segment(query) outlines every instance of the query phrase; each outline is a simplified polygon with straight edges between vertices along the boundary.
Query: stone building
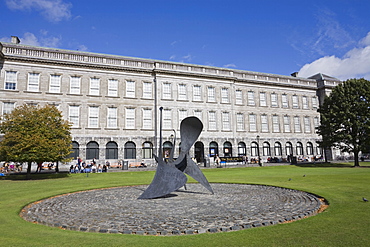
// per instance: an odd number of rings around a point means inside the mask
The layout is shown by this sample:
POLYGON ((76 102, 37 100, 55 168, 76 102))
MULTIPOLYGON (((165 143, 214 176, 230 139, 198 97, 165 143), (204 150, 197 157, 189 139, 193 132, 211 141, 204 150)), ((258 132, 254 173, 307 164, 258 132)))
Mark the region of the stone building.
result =
POLYGON ((196 116, 204 123, 203 131, 190 153, 201 163, 205 157, 211 157, 217 154, 221 157, 247 156, 251 159, 259 156, 264 160, 271 156, 286 160, 289 155, 310 159, 323 153, 316 143, 320 137, 314 132, 319 123, 319 115, 316 110, 326 94, 341 81, 334 78, 320 74, 307 78, 272 74, 146 59, 22 45, 17 37, 12 37, 12 43, 0 43, 0 114, 8 113, 17 106, 23 104, 55 104, 72 124, 73 148, 73 157, 80 157, 84 160, 96 159, 100 162, 109 161, 116 164, 119 160, 143 161, 147 163, 153 163, 152 154, 156 151, 159 133, 159 107, 163 107, 163 120, 164 151, 168 152, 173 147, 171 135, 178 133, 174 156, 178 155, 180 121, 188 116, 196 116))

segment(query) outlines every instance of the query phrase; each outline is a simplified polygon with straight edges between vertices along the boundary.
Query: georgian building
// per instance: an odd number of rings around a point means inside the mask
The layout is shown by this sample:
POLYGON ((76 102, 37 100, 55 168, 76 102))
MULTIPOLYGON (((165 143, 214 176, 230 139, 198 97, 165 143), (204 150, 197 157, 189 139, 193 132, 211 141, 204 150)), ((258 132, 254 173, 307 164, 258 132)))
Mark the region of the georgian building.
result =
POLYGON ((165 152, 173 147, 171 135, 176 131, 178 140, 175 149, 175 157, 178 151, 180 121, 188 116, 196 116, 204 123, 203 131, 191 151, 191 155, 199 161, 217 154, 222 157, 248 156, 256 159, 259 153, 263 161, 270 157, 285 159, 290 155, 309 158, 323 154, 317 143, 320 137, 314 132, 321 119, 317 110, 325 95, 341 81, 321 74, 306 78, 196 65, 84 52, 22 45, 17 37, 12 37, 12 43, 0 43, 0 114, 8 113, 20 104, 55 104, 66 119, 70 121, 73 140, 73 157, 80 157, 85 160, 95 159, 101 162, 109 161, 114 164, 120 160, 152 162, 152 154, 156 152, 159 138, 159 107, 163 107, 162 115, 164 146, 165 152))

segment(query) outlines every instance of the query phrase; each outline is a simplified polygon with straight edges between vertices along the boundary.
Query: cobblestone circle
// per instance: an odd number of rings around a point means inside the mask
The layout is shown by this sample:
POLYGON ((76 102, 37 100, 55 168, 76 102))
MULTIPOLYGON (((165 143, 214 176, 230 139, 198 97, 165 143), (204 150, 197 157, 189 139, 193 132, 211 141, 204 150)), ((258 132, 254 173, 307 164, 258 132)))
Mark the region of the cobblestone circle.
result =
POLYGON ((315 215, 323 204, 319 198, 306 192, 271 186, 239 184, 211 184, 215 193, 211 194, 199 184, 186 184, 187 190, 181 189, 163 198, 144 200, 137 199, 148 186, 136 186, 102 189, 72 193, 46 199, 26 206, 21 212, 21 216, 28 221, 64 229, 91 232, 132 234, 147 235, 167 235, 196 234, 210 232, 224 232, 277 224, 315 215))

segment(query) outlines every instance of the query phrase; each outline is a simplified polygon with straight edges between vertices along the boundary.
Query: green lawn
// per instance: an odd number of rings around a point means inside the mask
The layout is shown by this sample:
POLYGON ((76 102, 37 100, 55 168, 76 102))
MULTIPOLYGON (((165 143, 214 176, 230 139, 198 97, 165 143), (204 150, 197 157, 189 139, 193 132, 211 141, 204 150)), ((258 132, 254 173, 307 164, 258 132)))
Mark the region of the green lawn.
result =
MULTIPOLYGON (((0 198, 0 246, 137 246, 283 246, 370 246, 370 203, 362 202, 362 197, 370 198, 370 168, 355 168, 338 165, 338 167, 288 166, 216 169, 208 169, 203 171, 210 182, 225 183, 236 183, 265 184, 303 190, 325 197, 329 201, 330 205, 328 209, 319 215, 291 223, 225 233, 173 236, 144 236, 113 234, 90 233, 64 230, 31 223, 24 220, 17 215, 25 205, 38 200, 60 194, 89 189, 128 185, 149 184, 155 173, 150 171, 91 174, 87 177, 83 174, 74 174, 63 178, 49 179, 34 179, 30 181, 14 180, 0 180, 1 191, 0 198)), ((83 210, 89 205, 81 205, 83 210)), ((360 165, 369 165, 367 162, 360 165)))

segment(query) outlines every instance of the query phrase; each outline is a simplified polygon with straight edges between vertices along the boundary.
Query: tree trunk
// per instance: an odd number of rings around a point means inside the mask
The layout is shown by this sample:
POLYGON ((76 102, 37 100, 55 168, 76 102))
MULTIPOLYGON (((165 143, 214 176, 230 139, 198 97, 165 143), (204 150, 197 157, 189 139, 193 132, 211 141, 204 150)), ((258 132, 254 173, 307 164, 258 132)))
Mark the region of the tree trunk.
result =
POLYGON ((356 150, 354 153, 354 165, 355 167, 359 167, 360 166, 359 163, 359 151, 356 150))
POLYGON ((58 173, 59 171, 59 161, 57 161, 56 164, 55 172, 58 173))
POLYGON ((31 170, 32 162, 27 162, 27 170, 26 179, 31 179, 31 170))

